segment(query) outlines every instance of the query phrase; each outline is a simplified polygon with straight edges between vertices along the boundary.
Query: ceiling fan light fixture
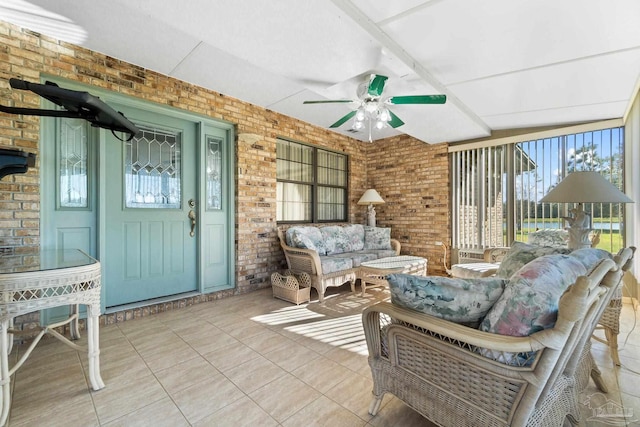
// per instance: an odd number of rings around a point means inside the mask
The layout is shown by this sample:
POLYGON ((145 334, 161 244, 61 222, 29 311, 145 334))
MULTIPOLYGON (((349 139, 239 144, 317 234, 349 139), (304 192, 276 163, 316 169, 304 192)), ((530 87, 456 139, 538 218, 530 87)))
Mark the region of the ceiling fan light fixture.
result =
POLYGON ((389 122, 391 119, 388 109, 384 108, 381 108, 380 111, 379 116, 379 120, 383 121, 384 122, 389 122))
POLYGON ((358 85, 356 90, 357 100, 342 99, 309 101, 304 101, 304 104, 347 103, 357 103, 358 108, 351 111, 329 126, 333 129, 338 128, 353 118, 351 130, 356 131, 368 129, 369 141, 372 142, 372 130, 379 130, 389 127, 395 129, 405 124, 397 115, 386 107, 390 105, 409 104, 445 104, 447 95, 416 95, 394 96, 386 98, 382 98, 384 87, 388 77, 376 74, 370 74, 365 81, 358 85))
POLYGON ((366 102, 365 107, 364 107, 367 113, 371 114, 375 114, 378 109, 378 106, 376 102, 366 102))

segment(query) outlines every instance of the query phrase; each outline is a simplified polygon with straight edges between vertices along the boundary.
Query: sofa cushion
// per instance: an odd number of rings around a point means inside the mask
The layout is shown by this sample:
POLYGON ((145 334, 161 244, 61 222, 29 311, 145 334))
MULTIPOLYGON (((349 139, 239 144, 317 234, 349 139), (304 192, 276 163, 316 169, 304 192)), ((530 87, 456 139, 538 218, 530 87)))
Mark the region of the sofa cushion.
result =
POLYGON ((502 261, 496 273, 496 276, 504 278, 509 278, 522 267, 533 260, 542 256, 552 254, 566 254, 570 252, 568 248, 561 248, 533 245, 520 242, 513 242, 509 251, 502 261))
POLYGON ((360 251, 356 251, 354 252, 350 252, 339 254, 330 255, 327 257, 338 258, 347 258, 352 260, 352 267, 359 267, 362 262, 370 261, 378 259, 377 254, 360 251))
POLYGON ((570 253, 571 256, 575 257, 583 263, 588 272, 591 272, 599 263, 603 259, 613 259, 612 254, 604 250, 595 248, 584 248, 578 249, 570 253))
POLYGON ((287 245, 298 248, 315 250, 320 255, 326 255, 326 246, 324 242, 324 239, 320 231, 317 227, 309 226, 294 226, 286 230, 286 239, 287 245))
POLYGON ((398 255, 394 249, 383 249, 373 250, 369 249, 369 250, 365 249, 365 250, 359 252, 364 253, 376 255, 374 259, 377 259, 389 257, 393 257, 398 255))
POLYGON ((364 250, 378 250, 391 249, 391 240, 390 236, 391 230, 390 228, 374 227, 368 226, 364 226, 364 250))
POLYGON ((390 287, 392 303, 401 306, 447 320, 459 323, 477 323, 481 320, 503 292, 506 280, 501 278, 460 279, 432 276, 418 276, 406 274, 392 274, 387 277, 390 287))
POLYGON ((516 336, 527 336, 535 332, 555 326, 559 300, 566 289, 575 282, 578 276, 585 275, 587 271, 583 264, 575 257, 567 255, 545 255, 530 262, 516 272, 510 279, 499 299, 487 314, 480 326, 481 330, 503 335, 516 336))
POLYGON ((348 257, 324 256, 320 256, 320 260, 323 274, 328 274, 336 272, 353 268, 353 260, 348 257))

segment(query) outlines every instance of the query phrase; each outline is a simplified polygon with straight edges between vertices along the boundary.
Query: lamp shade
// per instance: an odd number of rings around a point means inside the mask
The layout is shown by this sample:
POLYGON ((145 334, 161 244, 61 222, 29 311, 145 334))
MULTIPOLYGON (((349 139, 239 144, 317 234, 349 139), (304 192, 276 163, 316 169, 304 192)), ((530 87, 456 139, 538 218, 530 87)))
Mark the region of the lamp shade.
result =
POLYGON ((539 201, 549 203, 632 203, 634 202, 600 174, 600 173, 593 171, 577 171, 569 174, 554 188, 539 201))
POLYGON ((379 194, 375 189, 369 189, 365 191, 365 192, 359 200, 358 203, 360 205, 379 204, 383 204, 385 203, 379 194))

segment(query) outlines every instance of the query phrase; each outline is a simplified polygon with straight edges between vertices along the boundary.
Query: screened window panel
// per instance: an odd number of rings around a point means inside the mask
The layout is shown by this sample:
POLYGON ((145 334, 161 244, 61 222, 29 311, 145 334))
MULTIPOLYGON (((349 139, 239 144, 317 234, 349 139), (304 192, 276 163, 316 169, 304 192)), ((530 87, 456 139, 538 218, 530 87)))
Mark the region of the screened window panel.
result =
MULTIPOLYGON (((575 205, 570 203, 542 203, 538 201, 571 172, 585 170, 597 171, 620 189, 624 190, 624 151, 623 128, 612 128, 485 148, 470 149, 451 153, 452 170, 453 246, 460 248, 481 248, 509 244, 514 240, 526 242, 530 233, 540 229, 557 229, 566 227, 564 218, 575 205), (496 207, 492 209, 491 202, 496 202, 496 207), (502 211, 497 205, 500 199, 502 211), (502 230, 499 234, 499 223, 502 230)), ((614 253, 623 246, 624 209, 622 204, 600 203, 588 203, 583 208, 591 214, 593 231, 600 234, 600 241, 597 247, 614 253)))

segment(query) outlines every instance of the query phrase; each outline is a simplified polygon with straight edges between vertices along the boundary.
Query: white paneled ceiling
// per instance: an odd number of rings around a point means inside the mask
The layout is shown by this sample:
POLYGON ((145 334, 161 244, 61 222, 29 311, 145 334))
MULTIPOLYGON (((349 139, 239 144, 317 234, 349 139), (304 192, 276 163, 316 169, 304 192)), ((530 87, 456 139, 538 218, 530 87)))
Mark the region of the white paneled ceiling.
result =
MULTIPOLYGON (((357 104, 303 104, 304 100, 357 99, 356 88, 372 73, 388 76, 383 96, 446 94, 446 105, 395 105, 390 109, 406 123, 402 127, 372 131, 373 140, 404 133, 428 143, 452 142, 487 136, 497 129, 560 125, 623 117, 636 92, 640 74, 640 1, 636 0, 315 0, 161 0, 4 0, 0 5, 0 19, 234 97, 325 128, 355 108, 357 104)), ((368 131, 353 133, 350 120, 334 131, 365 141, 370 140, 368 131)))

